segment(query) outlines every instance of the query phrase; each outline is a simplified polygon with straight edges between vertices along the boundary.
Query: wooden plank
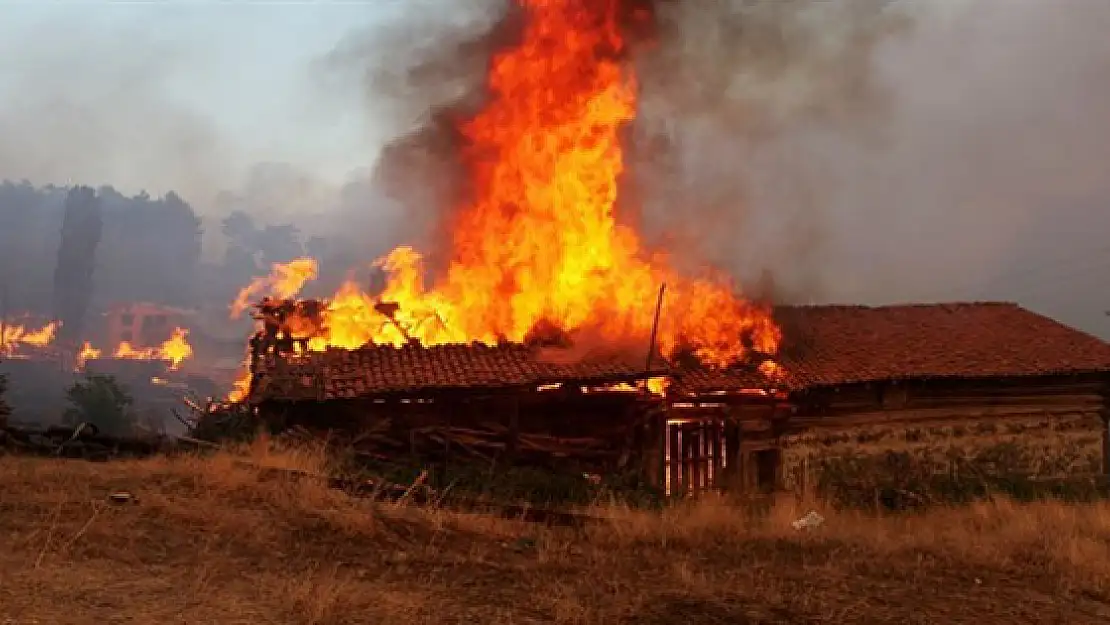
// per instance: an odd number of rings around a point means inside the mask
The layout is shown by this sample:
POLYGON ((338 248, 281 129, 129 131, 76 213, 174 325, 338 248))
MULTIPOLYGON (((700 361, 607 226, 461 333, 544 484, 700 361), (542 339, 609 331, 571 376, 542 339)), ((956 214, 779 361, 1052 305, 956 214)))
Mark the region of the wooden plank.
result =
POLYGON ((1000 397, 992 396, 967 397, 939 396, 924 398, 912 398, 908 403, 910 407, 940 407, 968 405, 1001 406, 1005 405, 1024 406, 1043 405, 1050 406, 1057 405, 1078 404, 1100 406, 1104 403, 1104 399, 1099 394, 1043 395, 1030 395, 1000 397))
POLYGON ((1042 415, 1047 416, 1094 412, 1090 406, 1057 406, 1050 409, 1043 407, 970 407, 958 410, 950 408, 867 412, 848 415, 801 417, 796 417, 790 420, 790 431, 815 428, 838 428, 883 425, 898 423, 913 423, 943 420, 957 420, 968 421, 987 418, 1025 417, 1042 415))
POLYGON ((671 492, 680 492, 685 490, 686 486, 683 480, 682 462, 681 429, 681 425, 670 425, 668 428, 669 452, 668 471, 670 475, 671 492))
POLYGON ((703 487, 701 466, 702 460, 701 448, 703 428, 703 423, 695 423, 689 425, 686 435, 689 437, 688 452, 688 463, 690 479, 690 484, 693 486, 692 491, 696 493, 700 491, 703 487))
POLYGON ((723 427, 723 420, 715 420, 713 427, 713 459, 714 465, 713 472, 714 488, 720 488, 721 484, 721 479, 724 473, 723 427))

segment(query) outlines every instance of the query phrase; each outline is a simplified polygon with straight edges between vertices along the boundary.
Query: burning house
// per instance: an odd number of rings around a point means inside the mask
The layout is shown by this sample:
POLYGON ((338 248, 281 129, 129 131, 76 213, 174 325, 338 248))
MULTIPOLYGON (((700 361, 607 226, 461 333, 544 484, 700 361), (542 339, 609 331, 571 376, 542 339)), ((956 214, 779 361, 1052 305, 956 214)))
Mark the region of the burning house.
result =
POLYGON ((108 345, 126 344, 137 349, 150 348, 158 346, 171 337, 175 329, 187 326, 192 316, 190 312, 182 309, 145 302, 133 302, 113 305, 104 314, 104 337, 108 345))
POLYGON ((265 356, 256 366, 251 401, 270 425, 280 428, 294 426, 359 435, 372 430, 377 452, 418 455, 429 460, 468 456, 534 465, 573 464, 577 470, 607 472, 641 465, 651 441, 650 426, 661 411, 661 397, 640 391, 652 376, 662 374, 612 359, 561 364, 544 358, 544 350, 517 344, 410 346, 368 346, 352 350, 334 349, 297 356, 265 356))
MULTIPOLYGON (((998 420, 1030 416, 1083 420, 1103 433, 1104 469, 1110 474, 1110 344, 1010 303, 958 303, 872 307, 860 306, 777 307, 774 316, 784 336, 776 361, 779 377, 773 380, 750 368, 696 369, 678 373, 669 398, 669 437, 677 438, 685 428, 737 431, 725 457, 736 459, 724 474, 746 487, 771 487, 778 482, 782 440, 789 435, 811 429, 851 428, 880 424, 959 424, 974 420, 998 420)), ((693 490, 706 486, 707 458, 700 435, 679 445, 680 455, 672 464, 672 483, 693 490)))
POLYGON ((452 208, 441 266, 429 272, 417 250, 400 246, 377 263, 386 276, 383 290, 370 295, 352 281, 318 306, 289 301, 317 271, 312 259, 297 259, 245 288, 232 308, 233 315, 246 310, 248 297, 275 295, 263 317, 268 346, 255 342, 248 399, 266 422, 332 429, 380 427, 384 449, 427 454, 459 449, 508 457, 585 458, 593 452, 601 469, 637 465, 655 482, 686 492, 729 484, 770 487, 778 481, 782 439, 801 428, 846 426, 872 422, 982 418, 1041 411, 1046 414, 1082 413, 1105 421, 1110 346, 1010 304, 964 304, 928 306, 775 308, 744 298, 729 277, 708 270, 692 275, 676 267, 699 264, 688 249, 681 260, 645 245, 635 227, 616 210, 625 166, 624 143, 637 111, 637 82, 628 55, 631 39, 650 31, 651 3, 637 0, 519 0, 511 23, 520 33, 491 58, 481 106, 458 113, 456 153, 451 155, 464 173, 466 193, 452 208), (654 356, 637 365, 547 355, 532 345, 545 336, 626 353, 629 345, 654 356), (668 383, 664 395, 652 380, 662 372, 668 383))
POLYGON ((1009 303, 975 303, 875 307, 851 306, 779 307, 774 316, 785 332, 778 360, 718 367, 660 362, 655 371, 614 361, 559 364, 544 359, 544 351, 520 345, 369 346, 354 350, 336 349, 296 356, 269 355, 259 361, 251 400, 271 423, 341 430, 382 424, 391 443, 383 451, 420 454, 465 448, 504 460, 547 463, 553 458, 570 459, 596 472, 636 466, 647 479, 672 491, 696 491, 726 486, 747 490, 773 488, 779 479, 783 439, 800 431, 901 423, 962 423, 974 419, 1003 419, 1033 415, 1086 420, 1104 432, 1104 453, 1109 453, 1110 344, 1009 303), (666 377, 665 397, 648 390, 652 378, 666 377))

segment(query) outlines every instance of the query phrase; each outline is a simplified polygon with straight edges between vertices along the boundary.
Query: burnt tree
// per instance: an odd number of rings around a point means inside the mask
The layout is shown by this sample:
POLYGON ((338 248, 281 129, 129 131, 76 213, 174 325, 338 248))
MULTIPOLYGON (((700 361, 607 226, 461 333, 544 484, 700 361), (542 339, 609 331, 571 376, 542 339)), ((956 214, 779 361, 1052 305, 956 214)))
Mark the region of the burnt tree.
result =
POLYGON ((58 337, 63 344, 75 345, 82 336, 84 320, 92 295, 96 251, 101 239, 103 224, 100 201, 94 190, 88 187, 75 187, 68 192, 65 202, 65 208, 54 276, 53 305, 54 317, 62 323, 58 337))

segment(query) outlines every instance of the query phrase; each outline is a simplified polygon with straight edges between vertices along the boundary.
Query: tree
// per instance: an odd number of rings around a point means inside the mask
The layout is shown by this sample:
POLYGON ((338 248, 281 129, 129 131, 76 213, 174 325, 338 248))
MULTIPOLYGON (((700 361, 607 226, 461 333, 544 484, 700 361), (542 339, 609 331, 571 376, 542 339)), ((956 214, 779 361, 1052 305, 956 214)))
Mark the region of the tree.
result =
POLYGON ((132 409, 133 399, 113 377, 100 375, 87 375, 84 380, 75 382, 66 392, 67 399, 71 405, 65 415, 67 422, 74 425, 84 422, 94 424, 102 432, 115 435, 126 434, 132 431, 135 421, 132 409))
POLYGON ((103 225, 100 202, 94 190, 88 187, 75 187, 68 192, 65 201, 65 208, 54 276, 54 317, 63 323, 58 336, 66 344, 76 344, 83 336, 83 325, 92 297, 96 250, 100 242, 103 225))

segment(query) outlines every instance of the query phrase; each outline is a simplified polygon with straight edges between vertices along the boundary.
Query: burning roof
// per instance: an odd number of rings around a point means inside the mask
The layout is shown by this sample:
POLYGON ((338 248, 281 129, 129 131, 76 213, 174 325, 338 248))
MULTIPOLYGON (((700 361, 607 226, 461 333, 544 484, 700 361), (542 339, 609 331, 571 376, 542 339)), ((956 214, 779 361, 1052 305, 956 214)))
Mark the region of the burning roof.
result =
POLYGON ((573 383, 589 386, 642 380, 665 373, 662 369, 650 372, 615 358, 572 363, 553 362, 544 358, 540 350, 517 344, 490 346, 477 343, 468 345, 445 345, 428 347, 412 344, 399 348, 391 346, 368 346, 353 350, 333 349, 282 359, 271 356, 264 359, 257 380, 254 399, 303 400, 349 399, 367 396, 457 390, 485 390, 519 388, 535 389, 543 385, 573 383))
POLYGON ((770 381, 749 365, 719 370, 694 368, 677 375, 683 392, 705 392, 735 388, 778 386, 793 390, 812 387, 908 379, 1011 377, 1110 372, 1110 344, 1012 303, 953 303, 872 307, 860 306, 820 306, 778 307, 774 317, 784 330, 784 343, 776 360, 785 378, 780 385, 770 381))

